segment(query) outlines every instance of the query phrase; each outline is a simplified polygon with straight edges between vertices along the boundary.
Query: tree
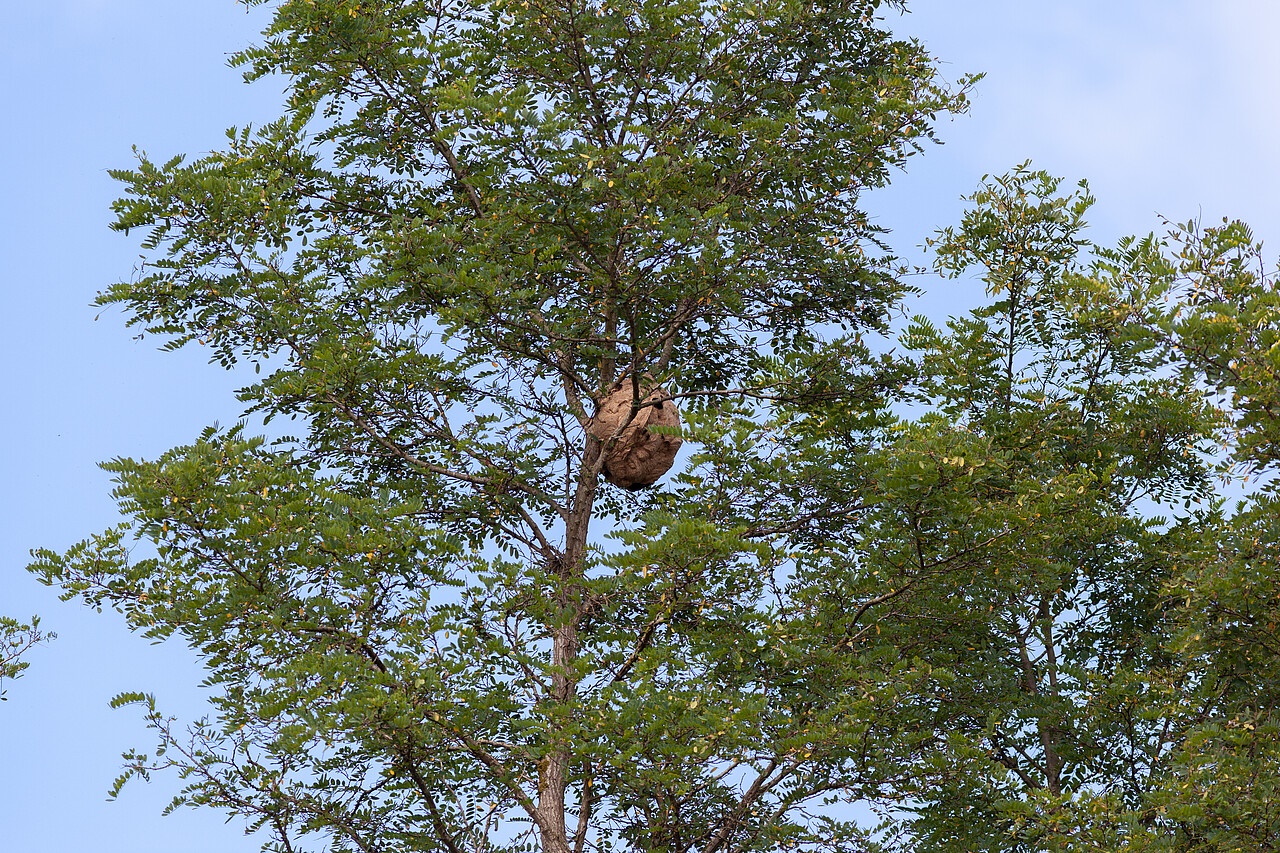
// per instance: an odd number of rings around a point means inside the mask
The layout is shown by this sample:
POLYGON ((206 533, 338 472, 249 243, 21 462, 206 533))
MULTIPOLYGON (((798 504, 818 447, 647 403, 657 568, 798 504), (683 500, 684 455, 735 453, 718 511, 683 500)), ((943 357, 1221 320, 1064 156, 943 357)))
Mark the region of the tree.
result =
MULTIPOLYGON (((1193 223, 1105 250, 1080 238, 1091 199, 1086 188, 1063 196, 1059 181, 1024 167, 983 184, 959 227, 943 229, 931 243, 939 272, 954 275, 977 268, 992 301, 940 328, 916 317, 902 340, 918 354, 913 396, 925 414, 899 421, 900 440, 876 450, 886 464, 874 490, 875 508, 860 518, 863 565, 918 604, 878 615, 877 631, 895 629, 938 685, 922 710, 935 712, 934 735, 911 760, 918 772, 894 797, 909 829, 907 849, 938 851, 1144 850, 1213 851, 1272 849, 1280 838, 1276 702, 1277 546, 1275 486, 1266 475, 1275 462, 1280 295, 1258 245, 1240 222, 1202 230, 1193 223), (1229 513, 1225 499, 1242 475, 1263 481, 1229 513), (945 631, 912 646, 921 620, 951 620, 945 631)), ((849 609, 833 596, 833 620, 849 609)))
POLYGON ((1143 801, 1157 763, 1179 736, 1161 715, 1135 713, 1134 702, 1168 685, 1171 660, 1165 598, 1186 520, 1165 522, 1161 508, 1209 501, 1213 492, 1211 449, 1223 423, 1194 374, 1163 376, 1145 322, 1159 313, 1166 295, 1158 286, 1125 275, 1130 261, 1153 254, 1150 243, 1117 252, 1092 249, 1081 235, 1092 199, 1085 188, 1062 195, 1059 181, 1025 167, 983 184, 959 227, 943 229, 931 243, 939 272, 952 276, 977 269, 992 301, 940 328, 925 317, 913 320, 903 341, 919 355, 916 394, 926 413, 901 425, 910 443, 887 449, 901 482, 889 480, 890 513, 864 549, 884 556, 903 590, 928 581, 927 611, 957 620, 943 643, 936 640, 921 654, 926 663, 947 673, 936 740, 921 756, 911 824, 914 849, 956 851, 1072 849, 1091 833, 1097 849, 1121 849, 1124 832, 1092 815, 1100 802, 1126 806, 1143 801))
POLYGON ((1243 223, 1226 221, 1209 229, 1192 222, 1173 229, 1158 262, 1142 268, 1142 274, 1174 297, 1169 307, 1154 318, 1153 334, 1164 346, 1166 360, 1184 376, 1195 376, 1227 417, 1222 441, 1229 473, 1253 485, 1229 512, 1225 499, 1198 520, 1194 537, 1182 551, 1168 590, 1178 607, 1171 646, 1178 652, 1179 692, 1160 710, 1182 734, 1141 815, 1156 830, 1145 833, 1134 847, 1144 850, 1265 850, 1280 846, 1280 757, 1275 738, 1280 731, 1277 628, 1280 624, 1280 535, 1275 475, 1280 435, 1280 291, 1277 271, 1264 257, 1262 246, 1243 223))
POLYGON ((21 659, 33 647, 42 642, 52 639, 56 636, 40 630, 38 617, 32 617, 29 623, 22 623, 9 617, 0 616, 0 699, 5 698, 3 687, 5 680, 17 678, 29 666, 29 662, 21 659))
POLYGON ((126 523, 59 554, 38 551, 33 570, 91 605, 110 604, 152 638, 179 637, 200 651, 218 691, 215 717, 183 735, 140 693, 161 743, 154 756, 130 755, 129 775, 175 766, 189 783, 177 801, 222 807, 271 832, 275 849, 398 850, 724 850, 799 847, 851 849, 863 832, 831 803, 861 799, 894 781, 924 726, 900 715, 883 685, 914 689, 885 644, 869 651, 812 648, 807 577, 831 558, 822 542, 860 502, 796 426, 820 403, 877 428, 901 370, 867 343, 902 290, 858 200, 930 137, 937 113, 964 109, 964 86, 944 88, 921 46, 891 37, 876 15, 881 3, 546 0, 285 0, 260 45, 237 56, 250 77, 288 80, 286 115, 259 130, 232 130, 226 150, 187 164, 181 157, 114 173, 126 186, 115 227, 148 229, 146 269, 101 296, 171 348, 199 342, 224 366, 268 371, 241 392, 249 414, 297 419, 300 436, 252 437, 244 427, 213 431, 152 461, 111 461, 126 523), (658 403, 653 387, 672 395, 699 450, 659 487, 636 495, 600 482, 619 437, 588 430, 600 401, 616 389, 631 392, 630 418, 658 403))
POLYGON ((155 754, 130 753, 124 777, 175 767, 188 784, 174 803, 221 807, 268 831, 276 850, 942 851, 1264 849, 1275 842, 1275 489, 1260 486, 1232 513, 1219 477, 1268 473, 1276 458, 1278 298, 1257 246, 1238 222, 1096 247, 1082 237, 1091 197, 1027 166, 983 183, 963 220, 932 241, 939 273, 981 276, 989 298, 966 316, 892 329, 891 312, 907 289, 858 200, 928 138, 937 113, 964 109, 964 88, 943 88, 922 48, 885 33, 874 3, 286 1, 260 46, 238 55, 251 77, 289 80, 286 116, 258 131, 232 130, 226 152, 123 170, 117 228, 146 228, 147 268, 100 298, 172 347, 203 343, 222 366, 267 369, 240 393, 249 414, 294 420, 298 436, 213 429, 152 461, 110 461, 126 522, 60 554, 40 550, 32 569, 72 597, 122 610, 136 630, 196 647, 216 688, 214 717, 180 732, 149 695, 132 693, 160 738, 155 754), (609 464, 629 425, 600 432, 597 409, 616 393, 633 421, 674 400, 686 454, 653 488, 621 489, 609 464))

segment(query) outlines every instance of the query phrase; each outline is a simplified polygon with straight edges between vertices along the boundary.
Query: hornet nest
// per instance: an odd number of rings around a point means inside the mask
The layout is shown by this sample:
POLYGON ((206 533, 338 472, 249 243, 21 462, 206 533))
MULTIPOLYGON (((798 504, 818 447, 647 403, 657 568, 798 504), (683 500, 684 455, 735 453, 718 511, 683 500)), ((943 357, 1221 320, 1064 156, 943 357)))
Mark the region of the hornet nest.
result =
POLYGON ((633 386, 629 379, 621 380, 600 403, 597 412, 588 425, 588 432, 606 444, 603 472, 607 481, 629 490, 639 490, 652 485, 671 468, 682 442, 678 435, 651 433, 649 426, 679 428, 680 420, 676 405, 664 387, 652 388, 652 377, 646 376, 640 387, 642 399, 632 418, 627 422, 632 410, 633 386), (611 447, 608 442, 616 436, 611 447))

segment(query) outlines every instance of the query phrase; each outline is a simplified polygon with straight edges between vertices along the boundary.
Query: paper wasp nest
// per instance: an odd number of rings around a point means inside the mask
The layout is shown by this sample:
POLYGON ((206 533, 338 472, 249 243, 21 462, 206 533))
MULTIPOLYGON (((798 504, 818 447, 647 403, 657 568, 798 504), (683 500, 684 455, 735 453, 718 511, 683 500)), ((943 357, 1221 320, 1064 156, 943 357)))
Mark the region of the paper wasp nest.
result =
POLYGON ((619 433, 619 428, 631 414, 633 388, 630 380, 626 379, 603 399, 589 426, 590 433, 607 444, 617 432, 617 438, 612 447, 607 449, 603 473, 609 482, 629 490, 638 490, 652 485, 672 467, 682 441, 679 436, 650 433, 649 426, 679 428, 680 422, 675 403, 665 389, 641 386, 641 392, 647 395, 631 420, 619 433))

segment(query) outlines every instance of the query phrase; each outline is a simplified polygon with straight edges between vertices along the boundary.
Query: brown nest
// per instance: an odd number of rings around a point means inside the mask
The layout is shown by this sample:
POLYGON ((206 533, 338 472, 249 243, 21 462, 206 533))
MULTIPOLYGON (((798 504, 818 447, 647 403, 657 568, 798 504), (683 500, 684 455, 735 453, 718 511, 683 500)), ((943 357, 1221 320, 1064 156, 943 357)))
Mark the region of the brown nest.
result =
POLYGON ((625 379, 603 399, 588 428, 591 434, 606 444, 603 472, 609 482, 629 490, 638 490, 652 485, 671 468, 682 442, 678 435, 652 433, 650 427, 680 428, 680 419, 675 403, 665 389, 641 385, 641 393, 645 395, 630 421, 633 397, 632 381, 625 379))

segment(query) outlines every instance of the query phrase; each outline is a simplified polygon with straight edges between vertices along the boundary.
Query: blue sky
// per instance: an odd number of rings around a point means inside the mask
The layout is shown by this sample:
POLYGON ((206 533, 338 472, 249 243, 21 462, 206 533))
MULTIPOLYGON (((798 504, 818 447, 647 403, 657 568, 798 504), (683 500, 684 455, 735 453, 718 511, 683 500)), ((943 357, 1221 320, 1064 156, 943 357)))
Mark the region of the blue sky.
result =
MULTIPOLYGON (((108 232, 109 206, 117 191, 105 170, 131 165, 131 144, 160 158, 218 148, 226 126, 271 118, 281 97, 278 83, 244 87, 225 55, 253 40, 266 19, 228 0, 30 0, 9 4, 0 34, 0 69, 7 132, 0 134, 0 298, 0 341, 7 416, 1 419, 0 613, 21 617, 39 612, 60 639, 32 655, 33 666, 0 707, 0 837, 6 850, 237 853, 258 847, 215 813, 158 814, 175 790, 172 776, 127 788, 118 803, 104 802, 124 748, 151 746, 137 712, 108 710, 108 698, 123 690, 151 690, 172 713, 188 719, 201 713, 200 672, 190 653, 128 635, 117 617, 62 603, 23 572, 30 547, 65 547, 116 520, 108 480, 95 463, 116 456, 150 457, 190 439, 213 420, 234 421, 236 378, 206 364, 200 351, 158 354, 154 340, 134 341, 116 311, 96 317, 89 304, 98 290, 129 275, 138 256, 137 239, 108 232)), ((958 218, 962 196, 986 173, 999 173, 1024 160, 1072 180, 1088 178, 1098 199, 1091 236, 1104 245, 1127 233, 1159 230, 1161 219, 1240 217, 1280 247, 1280 165, 1275 154, 1280 118, 1280 8, 1273 0, 1071 2, 918 0, 895 27, 926 41, 950 77, 985 70, 971 115, 941 123, 944 146, 931 149, 889 188, 868 198, 868 207, 903 253, 912 251, 930 231, 958 218)), ((952 284, 924 281, 928 311, 959 310, 952 284)))

